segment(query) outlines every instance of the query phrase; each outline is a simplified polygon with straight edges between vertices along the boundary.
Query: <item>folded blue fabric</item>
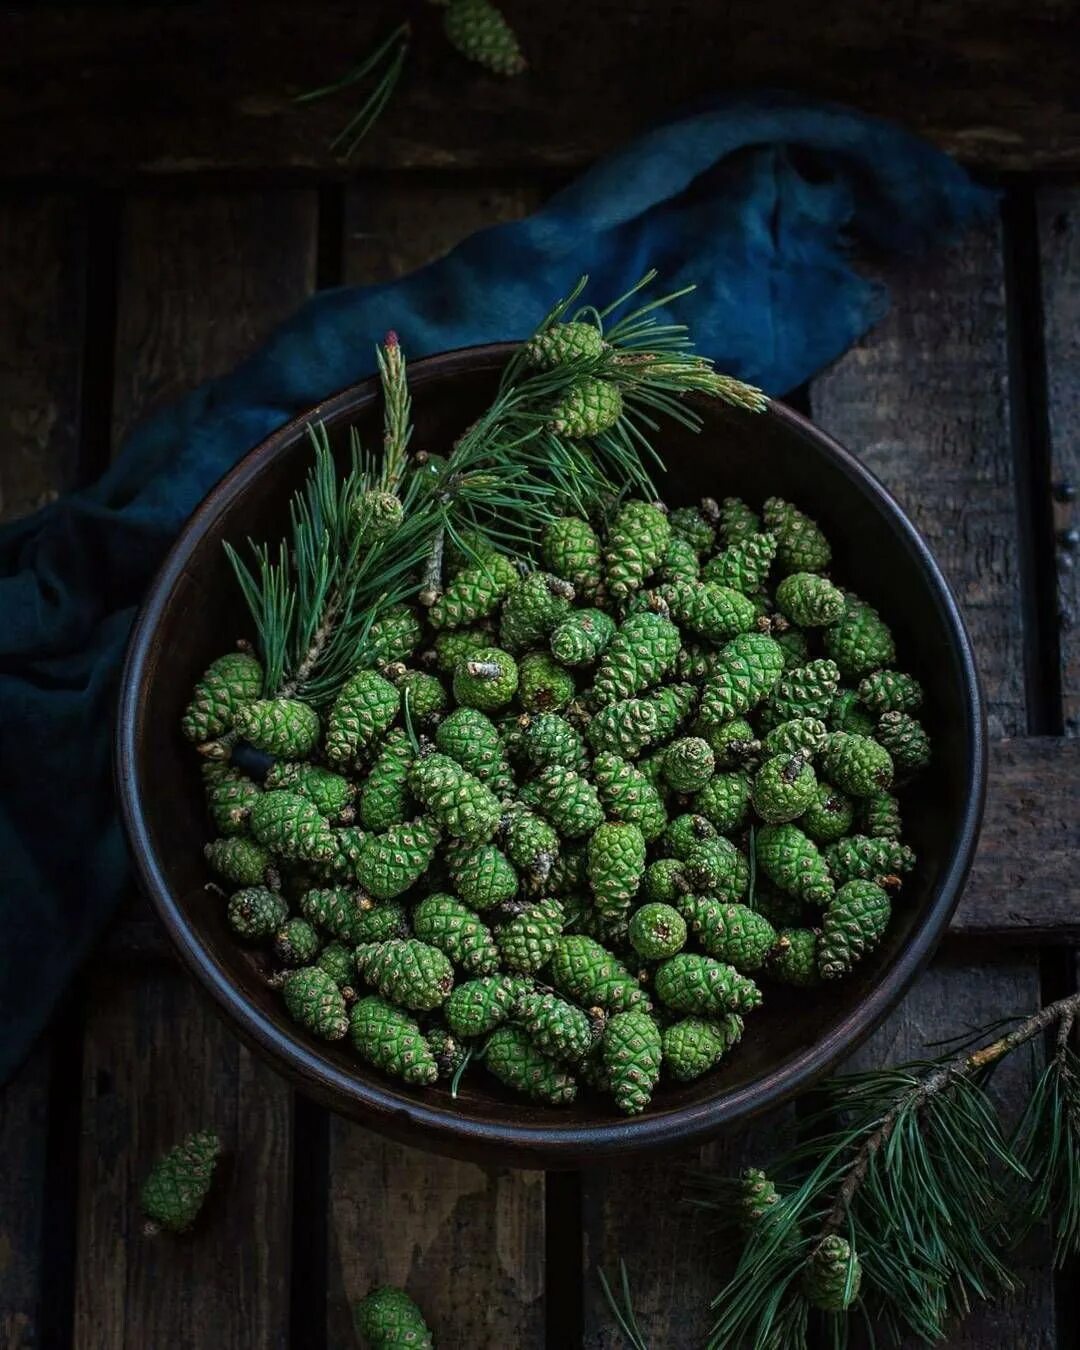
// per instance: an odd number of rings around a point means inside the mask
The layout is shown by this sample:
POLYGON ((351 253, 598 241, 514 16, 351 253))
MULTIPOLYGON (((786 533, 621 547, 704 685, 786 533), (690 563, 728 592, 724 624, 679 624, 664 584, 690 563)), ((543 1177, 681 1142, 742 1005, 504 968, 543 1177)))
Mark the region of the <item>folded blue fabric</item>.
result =
POLYGON ((850 265, 852 241, 880 252, 916 251, 948 240, 994 201, 936 149, 895 127, 839 107, 772 95, 727 99, 657 128, 596 166, 527 220, 484 230, 430 266, 392 284, 319 293, 235 372, 207 384, 143 424, 98 483, 0 531, 0 1019, 0 1080, 17 1064, 123 890, 128 865, 109 783, 111 730, 117 676, 134 610, 178 529, 206 492, 245 452, 285 421, 374 368, 373 344, 390 326, 398 330, 409 358, 475 343, 524 337, 583 272, 592 276, 591 297, 607 301, 656 266, 667 289, 697 283, 675 316, 691 325, 699 349, 732 373, 778 394, 801 383, 839 354, 884 312, 888 297, 850 265))

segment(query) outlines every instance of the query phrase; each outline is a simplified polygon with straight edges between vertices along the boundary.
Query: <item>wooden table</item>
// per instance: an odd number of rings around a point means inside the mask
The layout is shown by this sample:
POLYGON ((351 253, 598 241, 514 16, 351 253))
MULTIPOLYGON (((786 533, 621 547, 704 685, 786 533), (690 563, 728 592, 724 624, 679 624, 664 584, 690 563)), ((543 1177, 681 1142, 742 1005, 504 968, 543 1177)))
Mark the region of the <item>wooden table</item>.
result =
MULTIPOLYGON (((11 518, 96 475, 133 424, 156 404, 229 367, 318 286, 391 278, 440 253, 479 225, 520 216, 581 165, 679 101, 724 85, 774 84, 831 96, 906 120, 1003 186, 1001 219, 948 254, 887 269, 894 309, 877 331, 792 399, 863 457, 908 508, 956 586, 978 649, 993 734, 992 798, 975 873, 938 961, 855 1061, 863 1066, 918 1055, 927 1041, 1074 989, 1077 975, 1080 715, 1079 571, 1058 538, 1080 514, 1052 485, 1080 481, 1080 112, 1072 73, 1080 43, 1071 0, 943 0, 877 5, 690 0, 511 3, 538 74, 505 86, 447 58, 419 14, 421 54, 394 110, 347 174, 323 150, 342 107, 295 111, 287 94, 334 75, 354 32, 376 24, 355 1, 314 6, 264 3, 5 7, 0 30, 0 505, 11 518)), ((175 965, 146 907, 134 895, 73 988, 55 1025, 0 1100, 0 1346, 119 1349, 354 1346, 349 1307, 377 1279, 404 1283, 421 1300, 445 1347, 619 1347, 595 1274, 626 1258, 653 1350, 700 1346, 718 1276, 700 1220, 672 1200, 685 1164, 731 1165, 761 1149, 773 1125, 670 1161, 563 1176, 484 1169, 394 1146, 311 1105, 241 1047, 175 965), (232 1156, 199 1236, 177 1243, 142 1239, 135 1195, 150 1160, 186 1129, 216 1127, 232 1156)), ((1075 1344, 1067 1275, 1056 1282, 1042 1244, 1020 1255, 1025 1288, 1012 1304, 975 1312, 949 1345, 1030 1350, 1075 1344)), ((1018 1056, 997 1081, 1008 1114, 1017 1111, 1034 1070, 1018 1056)), ((383 0, 369 8, 386 20, 400 5, 383 0)))

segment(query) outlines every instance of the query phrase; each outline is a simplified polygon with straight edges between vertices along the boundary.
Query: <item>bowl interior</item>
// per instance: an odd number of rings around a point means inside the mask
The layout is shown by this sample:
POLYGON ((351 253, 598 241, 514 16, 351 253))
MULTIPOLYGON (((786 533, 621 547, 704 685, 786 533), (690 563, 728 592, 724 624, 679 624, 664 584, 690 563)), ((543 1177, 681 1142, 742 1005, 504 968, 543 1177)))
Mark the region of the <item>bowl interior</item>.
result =
MULTIPOLYGON (((759 417, 709 403, 700 435, 667 425, 658 443, 668 470, 659 486, 672 505, 737 493, 756 503, 774 493, 792 499, 818 519, 835 547, 834 576, 879 607, 896 633, 900 665, 918 676, 927 690, 925 719, 935 747, 935 768, 905 805, 905 829, 919 857, 883 946, 846 981, 808 993, 771 986, 741 1045, 718 1070, 691 1085, 663 1085, 645 1116, 627 1122, 590 1097, 561 1110, 525 1105, 505 1094, 480 1070, 466 1074, 456 1103, 443 1091, 401 1089, 361 1065, 346 1044, 325 1045, 295 1026, 260 977, 261 958, 238 947, 224 921, 224 904, 203 885, 209 878, 201 854, 208 830, 203 812, 198 760, 178 732, 181 713, 199 673, 251 627, 222 549, 222 540, 276 539, 285 529, 287 498, 303 479, 310 457, 303 424, 291 424, 250 454, 200 507, 162 570, 133 637, 121 705, 119 776, 126 821, 141 876, 182 954, 243 1033, 329 1104, 383 1128, 461 1153, 484 1147, 510 1157, 531 1146, 550 1164, 691 1138, 795 1091, 873 1028, 925 960, 948 919, 968 862, 981 799, 979 702, 965 637, 949 593, 912 528, 870 474, 801 419, 781 408, 759 417)), ((504 352, 496 348, 439 357, 413 366, 417 448, 443 449, 489 399, 504 352)), ((338 451, 344 453, 349 425, 357 426, 366 444, 377 444, 380 411, 369 383, 342 394, 318 410, 338 451)))

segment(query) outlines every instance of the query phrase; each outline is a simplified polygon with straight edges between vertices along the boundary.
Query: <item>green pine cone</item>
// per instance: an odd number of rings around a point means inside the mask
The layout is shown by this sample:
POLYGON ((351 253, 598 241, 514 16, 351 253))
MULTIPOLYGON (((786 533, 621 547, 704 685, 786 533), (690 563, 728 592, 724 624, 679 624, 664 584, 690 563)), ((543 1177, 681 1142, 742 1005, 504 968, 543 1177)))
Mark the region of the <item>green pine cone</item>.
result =
POLYGON ((785 574, 800 572, 821 572, 827 568, 831 560, 831 550, 827 540, 817 524, 791 504, 778 497, 771 497, 764 503, 763 518, 766 529, 775 536, 777 543, 776 563, 785 574))
POLYGON ((401 695, 394 685, 373 670, 361 670, 346 681, 333 704, 327 720, 324 752, 331 764, 344 765, 371 746, 389 729, 398 714, 401 695))
POLYGON ((273 950, 277 959, 287 966, 305 966, 315 960, 322 945, 320 937, 310 922, 302 918, 294 917, 286 920, 274 935, 273 950))
POLYGON ((492 844, 473 846, 455 844, 447 847, 446 860, 451 883, 457 895, 472 908, 482 911, 512 899, 518 888, 518 876, 509 860, 502 851, 492 844))
POLYGON ((708 957, 727 963, 742 973, 749 974, 761 969, 777 942, 777 932, 766 917, 741 903, 724 903, 710 896, 684 895, 676 903, 690 934, 708 957))
POLYGON ((727 838, 720 837, 701 843, 688 854, 684 864, 684 872, 691 889, 699 893, 703 892, 731 901, 739 900, 746 892, 749 879, 749 870, 746 858, 727 838))
POLYGON ((257 798, 251 810, 250 819, 251 830, 257 841, 285 859, 327 863, 334 858, 336 849, 331 827, 313 802, 293 791, 275 790, 265 792, 257 798))
POLYGON ((852 800, 827 782, 819 782, 812 800, 798 822, 800 828, 816 843, 830 843, 849 834, 854 817, 854 806, 852 800))
POLYGON ((348 779, 321 766, 305 762, 277 761, 268 772, 265 781, 266 789, 290 789, 309 799, 328 820, 349 819, 355 789, 348 779))
POLYGON ((639 887, 645 870, 646 846, 641 830, 635 825, 617 822, 605 822, 596 828, 589 842, 587 873, 596 908, 603 920, 609 922, 626 914, 639 887))
POLYGON ((540 900, 502 926, 494 937, 505 969, 520 975, 531 975, 543 967, 550 959, 560 935, 565 919, 564 907, 558 900, 549 897, 540 900))
POLYGON ((376 989, 382 997, 398 1005, 414 1011, 427 1011, 443 1003, 453 987, 453 970, 445 954, 437 948, 416 939, 391 939, 383 942, 359 945, 356 952, 357 968, 364 980, 376 989))
POLYGON ((405 892, 423 876, 433 859, 440 835, 436 825, 429 817, 421 817, 401 825, 392 826, 382 834, 370 835, 364 840, 356 866, 356 877, 361 887, 377 900, 390 900, 405 892))
POLYGON ((762 532, 762 520, 742 499, 735 497, 726 497, 721 505, 719 521, 721 538, 726 546, 748 537, 762 532))
POLYGON ((461 662, 471 658, 490 646, 494 636, 491 630, 485 626, 471 626, 457 629, 449 628, 438 633, 434 642, 435 661, 439 671, 452 676, 461 662))
POLYGON ((701 567, 697 553, 690 542, 673 531, 672 536, 657 574, 660 583, 695 582, 700 578, 701 567))
POLYGON ((806 628, 823 627, 836 622, 841 616, 845 607, 845 598, 843 592, 826 578, 810 572, 795 572, 784 578, 776 588, 775 598, 777 607, 783 615, 799 626, 806 628))
POLYGON ((610 819, 637 826, 647 843, 653 841, 663 830, 667 822, 667 813, 659 791, 640 770, 627 760, 604 750, 596 755, 593 765, 593 777, 601 804, 610 819))
POLYGON ((499 648, 487 648, 459 664, 454 676, 453 691, 455 699, 464 706, 488 711, 503 707, 511 701, 519 686, 519 669, 512 656, 499 648))
POLYGON ((747 596, 754 595, 764 587, 777 551, 777 540, 771 533, 753 532, 731 542, 718 554, 707 563, 703 572, 705 578, 747 596))
POLYGON ((484 783, 447 755, 434 751, 415 760, 410 769, 408 783, 413 796, 424 806, 434 821, 448 837, 472 844, 485 843, 492 837, 501 820, 502 810, 499 800, 484 783))
POLYGON ((559 937, 556 941, 550 961, 551 980, 558 992, 579 1005, 587 1008, 596 1007, 612 1012, 626 1011, 638 1007, 649 1009, 649 999, 638 982, 612 953, 588 936, 576 934, 559 937))
POLYGON ((838 979, 847 974, 858 961, 877 946, 886 931, 891 915, 891 903, 886 891, 867 880, 853 880, 841 885, 824 914, 817 953, 819 973, 826 980, 838 979))
POLYGON ((365 666, 381 667, 391 663, 404 660, 411 656, 418 646, 422 637, 422 627, 414 610, 406 604, 391 605, 370 627, 363 646, 363 662, 365 666))
POLYGON ((767 734, 762 743, 763 751, 769 755, 792 755, 800 753, 810 756, 819 753, 825 743, 828 732, 825 723, 819 719, 810 717, 797 717, 776 725, 767 734))
MULTIPOLYGON (((891 794, 883 792, 861 799, 861 829, 864 834, 876 838, 899 840, 902 833, 902 822, 900 804, 897 798, 891 794)), ((834 837, 838 838, 849 832, 847 828, 834 837)))
POLYGON ((557 712, 569 705, 574 698, 575 684, 573 675, 563 667, 547 652, 532 652, 523 657, 519 667, 520 675, 518 699, 522 707, 529 713, 548 712, 557 712))
POLYGON ((577 1062, 592 1050, 602 1023, 601 1017, 591 1017, 584 1011, 551 992, 529 991, 520 998, 514 1010, 513 1019, 525 1032, 536 1048, 553 1059, 562 1061, 577 1062))
POLYGON ((899 884, 897 878, 913 869, 916 861, 915 855, 909 846, 891 838, 873 838, 862 835, 854 835, 829 845, 825 851, 825 857, 831 873, 839 885, 855 879, 876 881, 880 885, 889 884, 893 889, 899 884))
POLYGON ((534 769, 542 769, 554 766, 561 766, 581 773, 587 768, 587 757, 584 742, 578 730, 559 714, 541 712, 524 718, 522 746, 524 757, 534 769))
POLYGON ((720 653, 713 644, 697 642, 685 642, 676 659, 674 670, 674 677, 679 680, 691 682, 696 685, 700 684, 713 674, 720 664, 720 653))
POLYGON ((434 1341, 419 1308, 403 1291, 392 1286, 381 1286, 372 1290, 354 1309, 354 1320, 358 1333, 368 1344, 370 1350, 395 1350, 399 1347, 407 1347, 411 1350, 432 1350, 434 1341))
POLYGON ((671 527, 666 514, 656 506, 640 500, 629 500, 621 507, 608 532, 604 557, 607 585, 615 601, 624 601, 641 587, 646 578, 661 564, 670 541, 671 527))
POLYGON ((330 1041, 340 1040, 346 1033, 349 1023, 344 998, 338 986, 330 975, 318 966, 308 966, 292 971, 286 976, 282 987, 284 1000, 290 1016, 320 1038, 330 1041))
POLYGON ((561 365, 588 358, 600 357, 606 348, 601 331, 594 324, 581 321, 571 321, 553 324, 534 336, 524 345, 523 356, 528 364, 541 370, 551 370, 561 365))
POLYGON ((661 846, 664 854, 684 862, 702 843, 716 839, 719 832, 709 819, 702 814, 685 813, 676 817, 670 822, 661 839, 661 846))
POLYGON ((417 938, 442 951, 453 963, 470 976, 491 975, 499 965, 499 954, 490 931, 478 916, 454 896, 443 893, 428 894, 412 911, 413 930, 417 938))
POLYGON ((331 937, 355 944, 360 941, 361 896, 355 891, 343 886, 326 888, 315 888, 305 891, 299 900, 299 907, 302 915, 307 921, 331 937))
POLYGON ((428 611, 428 620, 434 628, 461 628, 475 623, 494 613, 519 577, 518 570, 511 561, 500 554, 492 554, 483 560, 465 568, 455 576, 442 595, 428 611))
POLYGON ((550 642, 551 653, 561 665, 574 668, 590 665, 598 659, 610 642, 616 631, 616 625, 611 616, 598 609, 587 608, 573 611, 562 620, 552 632, 550 642))
POLYGON ((803 1274, 802 1287, 806 1297, 814 1306, 827 1312, 839 1313, 849 1308, 858 1297, 862 1278, 861 1264, 857 1255, 846 1239, 837 1234, 831 1234, 823 1239, 811 1252, 807 1259, 803 1274))
POLYGON ((782 675, 784 666, 783 651, 770 636, 759 633, 746 633, 736 637, 722 647, 718 667, 706 682, 701 696, 700 715, 705 724, 719 724, 750 711, 770 695, 782 675))
POLYGON ((439 751, 448 756, 499 795, 510 788, 512 781, 498 729, 484 713, 474 708, 456 708, 439 725, 435 734, 435 741, 439 751))
POLYGON ((362 493, 354 502, 353 515, 357 540, 367 546, 388 539, 394 535, 403 523, 405 514, 401 500, 393 492, 378 490, 369 490, 362 493))
POLYGON ((545 817, 564 839, 580 838, 592 833, 605 819, 597 790, 593 783, 566 767, 553 765, 544 769, 520 790, 519 800, 545 817))
POLYGON ((570 605, 575 596, 574 587, 568 582, 551 574, 535 571, 527 574, 512 587, 502 607, 499 632, 499 644, 508 651, 517 652, 537 644, 550 635, 554 629, 570 612, 570 605))
POLYGON ((369 831, 380 831, 405 822, 413 805, 408 786, 408 778, 413 759, 413 752, 407 733, 398 727, 388 733, 364 782, 359 801, 359 819, 362 826, 369 831))
POLYGON ((452 1032, 460 1037, 473 1037, 486 1034, 508 1018, 528 986, 521 980, 502 973, 465 982, 455 987, 444 1005, 443 1014, 452 1032))
POLYGON ((384 673, 391 679, 401 694, 402 710, 407 706, 410 720, 415 724, 427 725, 442 715, 448 706, 449 700, 444 684, 435 676, 425 671, 404 668, 400 665, 392 665, 384 669, 384 673))
POLYGON ((700 556, 710 552, 714 548, 716 533, 714 525, 698 507, 680 507, 672 511, 668 517, 673 536, 685 541, 692 547, 696 555, 700 556))
POLYGON ((191 742, 201 744, 215 739, 230 729, 240 708, 259 698, 262 693, 264 676, 262 666, 253 656, 243 652, 231 652, 213 661, 196 685, 181 722, 182 734, 191 742))
POLYGON ((918 721, 906 712, 885 712, 879 719, 876 734, 878 742, 888 751, 897 770, 905 775, 916 772, 926 767, 931 758, 930 742, 925 730, 918 721))
POLYGON ((685 629, 708 642, 721 643, 738 635, 748 633, 756 627, 756 614, 753 604, 738 591, 708 578, 700 581, 684 580, 664 583, 658 588, 657 593, 667 604, 673 617, 685 629))
POLYGON ((652 1016, 639 1009, 616 1014, 609 1019, 604 1030, 602 1052, 616 1104, 625 1114, 638 1114, 647 1107, 659 1077, 662 1057, 661 1034, 652 1016))
POLYGON ((623 396, 619 386, 598 376, 581 375, 552 407, 549 416, 549 425, 552 430, 571 439, 583 439, 596 437, 616 424, 623 414, 623 396))
POLYGON ((740 717, 718 724, 695 723, 692 729, 693 734, 700 735, 706 739, 714 753, 717 769, 736 769, 755 762, 761 751, 761 744, 749 722, 740 717))
POLYGON ((894 641, 890 631, 875 609, 850 593, 846 596, 844 611, 840 619, 825 631, 824 642, 827 655, 833 659, 844 676, 854 680, 893 663, 896 654, 894 641))
POLYGON ((663 857, 656 860, 647 866, 643 879, 640 894, 646 901, 672 905, 689 890, 689 883, 686 878, 684 861, 675 858, 663 857))
POLYGON ((677 1012, 704 1015, 717 1015, 731 1012, 748 1013, 762 1002, 760 991, 754 982, 728 965, 704 956, 682 952, 662 964, 656 971, 655 986, 657 996, 666 1006, 677 1012))
POLYGON ((829 718, 840 677, 839 669, 832 660, 818 659, 786 672, 781 678, 763 710, 763 721, 767 728, 773 728, 792 719, 811 718, 822 721, 829 718))
POLYGON ((680 912, 668 903, 647 903, 635 911, 629 922, 628 935, 631 944, 639 955, 648 960, 655 960, 672 956, 684 947, 687 936, 687 925, 680 912))
POLYGON ((425 1040, 435 1060, 439 1079, 452 1079, 459 1069, 467 1062, 468 1048, 444 1026, 438 1024, 425 1031, 425 1040))
POLYGON ((319 715, 305 703, 295 699, 275 698, 255 700, 241 705, 236 711, 233 722, 234 729, 252 746, 267 753, 287 758, 302 758, 310 754, 318 742, 320 731, 319 715))
POLYGON ((575 1099, 577 1088, 574 1079, 554 1061, 534 1046, 526 1033, 518 1027, 503 1024, 495 1029, 488 1040, 483 1059, 484 1066, 505 1085, 531 1098, 555 1105, 568 1104, 575 1099))
POLYGON ((656 739, 661 740, 674 736, 693 712, 697 701, 697 691, 691 684, 680 683, 664 685, 650 693, 645 700, 656 709, 656 739))
POLYGON ((824 858, 814 842, 793 824, 764 825, 757 833, 756 841, 757 862, 768 878, 783 891, 808 904, 824 905, 830 901, 834 892, 834 884, 824 858))
POLYGON ((857 691, 859 700, 875 715, 900 712, 907 713, 917 712, 923 701, 922 685, 912 676, 899 671, 883 669, 867 676, 860 681, 857 691))
POLYGON ((740 1191, 738 1205, 740 1225, 744 1232, 749 1233, 769 1214, 780 1198, 776 1186, 763 1170, 756 1168, 746 1168, 739 1177, 740 1191))
POLYGON ((155 1163, 141 1190, 141 1206, 149 1221, 147 1228, 151 1233, 164 1229, 176 1233, 183 1233, 195 1222, 211 1187, 215 1166, 221 1151, 220 1143, 215 1133, 205 1131, 190 1134, 155 1163))
POLYGON ((614 703, 600 709, 590 720, 586 734, 595 751, 609 751, 627 759, 636 759, 642 750, 659 738, 660 712, 655 704, 646 699, 632 698, 614 703))
POLYGON ((775 824, 793 820, 802 815, 816 797, 817 783, 815 772, 806 755, 801 753, 792 755, 777 755, 765 761, 755 776, 752 799, 755 811, 763 821, 775 824))
POLYGON ((273 935, 284 921, 287 914, 287 905, 280 895, 263 886, 247 886, 237 891, 230 897, 227 908, 227 920, 232 931, 241 939, 247 941, 258 941, 266 939, 273 935))
POLYGON ((673 741, 664 752, 663 773, 667 783, 675 792, 692 793, 704 789, 715 771, 715 756, 707 741, 699 737, 686 737, 673 741))
POLYGON ((599 538, 587 521, 575 516, 555 518, 546 528, 542 540, 542 554, 545 565, 551 572, 572 584, 579 598, 587 600, 595 596, 603 574, 602 552, 599 538))
POLYGON ((559 853, 560 845, 558 834, 549 823, 519 803, 512 803, 504 817, 503 847, 512 864, 537 884, 543 883, 549 875, 559 853))
POLYGON ((359 903, 356 923, 357 943, 378 942, 407 936, 410 930, 404 906, 398 900, 388 900, 377 904, 365 896, 359 903))
POLYGON ((426 1085, 435 1082, 438 1072, 434 1057, 417 1022, 398 1007, 378 996, 371 995, 357 1000, 349 1014, 349 1035, 352 1046, 362 1059, 376 1068, 413 1085, 426 1085))
POLYGON ((660 682, 673 666, 681 641, 678 628, 668 618, 647 610, 629 615, 611 639, 600 660, 593 686, 593 696, 599 706, 628 698, 660 682))
POLYGON ((204 855, 210 867, 220 876, 237 886, 250 887, 263 885, 272 869, 273 859, 268 849, 245 836, 233 836, 212 840, 204 846, 204 855))
POLYGON ((867 736, 873 736, 876 729, 876 720, 866 709, 855 689, 839 689, 834 696, 827 720, 829 729, 867 736))
POLYGON ((893 760, 887 749, 870 738, 842 732, 832 732, 827 739, 821 757, 823 771, 844 792, 857 798, 874 795, 889 788, 893 777, 893 760))
POLYGON ((245 829, 252 805, 262 791, 262 787, 244 774, 217 761, 207 761, 202 765, 207 804, 213 823, 220 834, 225 835, 242 833, 245 829))
POLYGON ((693 1081, 709 1071, 738 1043, 743 1031, 743 1020, 738 1014, 728 1013, 716 1018, 688 1017, 670 1024, 662 1033, 663 1062, 673 1079, 680 1082, 693 1081))
POLYGON ((770 957, 767 974, 776 982, 802 988, 815 986, 821 982, 817 962, 817 952, 820 934, 817 929, 802 927, 778 929, 778 942, 770 957))
POLYGON ((319 954, 315 963, 318 968, 330 977, 346 998, 350 999, 354 996, 352 987, 356 979, 356 970, 353 951, 340 942, 330 942, 319 954))

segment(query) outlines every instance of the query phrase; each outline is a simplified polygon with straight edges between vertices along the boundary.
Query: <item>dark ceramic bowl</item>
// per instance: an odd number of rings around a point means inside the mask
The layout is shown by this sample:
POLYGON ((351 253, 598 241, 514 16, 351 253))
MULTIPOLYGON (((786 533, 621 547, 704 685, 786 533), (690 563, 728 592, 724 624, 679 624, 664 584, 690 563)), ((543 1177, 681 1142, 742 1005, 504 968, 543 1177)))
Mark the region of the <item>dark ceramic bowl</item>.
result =
MULTIPOLYGON (((185 962, 241 1036, 313 1097, 344 1114, 402 1140, 481 1161, 557 1167, 700 1141, 805 1089, 862 1041, 899 1000, 944 933, 971 862, 984 799, 984 717, 972 652, 954 597, 927 547, 892 498, 856 459, 810 423, 778 403, 761 417, 703 401, 701 434, 667 426, 660 444, 669 470, 661 490, 673 505, 737 492, 756 502, 773 493, 792 499, 819 520, 835 546, 835 575, 881 609, 896 633, 901 665, 918 675, 927 690, 926 719, 935 749, 935 767, 904 816, 919 861, 881 948, 840 984, 807 992, 773 988, 737 1050, 717 1069, 691 1085, 663 1085, 646 1114, 627 1120, 590 1095, 565 1110, 532 1105, 508 1096, 481 1070, 467 1074, 456 1102, 445 1089, 407 1090, 362 1065, 345 1042, 327 1046, 297 1027, 259 976, 258 958, 238 947, 227 929, 220 897, 206 890, 202 846, 207 836, 197 758, 178 733, 181 714, 197 676, 250 626, 222 548, 222 540, 273 539, 285 531, 287 499, 302 481, 310 459, 304 424, 318 417, 339 449, 355 423, 368 445, 377 443, 380 411, 376 382, 368 381, 343 392, 268 438, 219 483, 192 517, 155 579, 130 641, 120 699, 116 763, 123 816, 140 878, 185 962)), ((493 346, 440 355, 411 366, 418 447, 443 448, 485 406, 510 348, 493 346)))

